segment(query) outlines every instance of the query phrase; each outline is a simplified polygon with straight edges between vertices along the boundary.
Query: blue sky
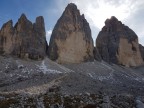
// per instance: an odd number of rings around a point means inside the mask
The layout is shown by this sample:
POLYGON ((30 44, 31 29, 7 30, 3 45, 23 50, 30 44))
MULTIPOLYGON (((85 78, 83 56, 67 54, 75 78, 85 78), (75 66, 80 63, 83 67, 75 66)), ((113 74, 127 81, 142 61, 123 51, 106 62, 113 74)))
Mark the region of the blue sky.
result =
POLYGON ((32 21, 33 22, 34 22, 36 17, 39 16, 43 16, 45 20, 46 30, 51 29, 54 25, 56 21, 57 20, 59 15, 58 14, 54 14, 54 9, 58 8, 57 7, 57 5, 56 0, 0 0, 0 25, 1 27, 3 23, 8 21, 8 20, 12 19, 14 23, 15 25, 15 23, 18 19, 22 13, 25 13, 28 19, 32 21))
POLYGON ((30 21, 34 22, 36 17, 39 16, 43 16, 45 20, 45 26, 47 33, 47 40, 49 40, 52 30, 58 19, 61 15, 68 3, 72 2, 76 4, 82 15, 82 13, 84 13, 86 18, 88 21, 90 25, 92 32, 92 36, 95 42, 95 40, 99 32, 104 25, 104 21, 112 16, 115 16, 120 20, 126 25, 127 25, 134 30, 139 37, 139 42, 144 45, 144 1, 142 0, 0 0, 0 27, 1 27, 3 23, 7 22, 8 20, 12 19, 14 23, 15 24, 22 13, 25 13, 27 17, 30 21))

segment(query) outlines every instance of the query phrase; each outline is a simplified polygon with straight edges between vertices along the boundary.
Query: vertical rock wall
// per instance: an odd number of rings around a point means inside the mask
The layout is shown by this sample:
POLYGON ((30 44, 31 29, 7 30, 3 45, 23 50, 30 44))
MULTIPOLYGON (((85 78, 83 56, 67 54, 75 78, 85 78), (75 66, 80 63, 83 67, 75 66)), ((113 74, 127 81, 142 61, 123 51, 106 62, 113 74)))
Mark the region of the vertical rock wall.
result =
POLYGON ((70 3, 72 4, 68 4, 68 5, 60 18, 56 24, 52 33, 49 45, 49 55, 50 59, 55 60, 60 63, 78 63, 86 61, 90 61, 93 60, 93 51, 94 47, 93 44, 93 40, 91 36, 91 31, 89 25, 84 16, 85 15, 80 15, 80 13, 76 6, 77 5, 70 3))

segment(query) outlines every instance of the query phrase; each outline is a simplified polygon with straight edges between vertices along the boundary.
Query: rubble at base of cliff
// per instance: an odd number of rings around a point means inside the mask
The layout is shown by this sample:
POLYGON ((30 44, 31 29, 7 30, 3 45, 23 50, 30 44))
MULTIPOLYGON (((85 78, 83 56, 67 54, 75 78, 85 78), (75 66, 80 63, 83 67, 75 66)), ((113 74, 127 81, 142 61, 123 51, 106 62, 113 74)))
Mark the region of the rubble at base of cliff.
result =
POLYGON ((15 93, 9 94, 0 94, 0 107, 3 108, 15 108, 24 107, 37 108, 143 108, 144 104, 144 97, 141 96, 136 98, 134 96, 127 94, 114 94, 110 96, 105 94, 100 93, 98 94, 93 94, 87 93, 83 94, 81 93, 77 95, 61 95, 60 93, 56 92, 52 92, 50 93, 41 94, 37 95, 19 94, 13 94, 15 93))
POLYGON ((18 58, 8 57, 7 58, 0 56, 0 60, 1 60, 0 64, 1 68, 0 73, 1 73, 0 80, 1 78, 0 87, 0 108, 16 108, 23 107, 46 108, 93 108, 97 107, 102 108, 106 108, 109 106, 112 108, 130 108, 134 107, 139 108, 141 107, 136 107, 144 104, 143 98, 144 98, 143 88, 144 82, 143 75, 144 68, 142 67, 132 68, 128 68, 123 66, 119 66, 114 64, 109 64, 103 61, 98 62, 98 61, 82 63, 80 64, 69 64, 61 65, 46 58, 42 61, 24 60, 18 58))

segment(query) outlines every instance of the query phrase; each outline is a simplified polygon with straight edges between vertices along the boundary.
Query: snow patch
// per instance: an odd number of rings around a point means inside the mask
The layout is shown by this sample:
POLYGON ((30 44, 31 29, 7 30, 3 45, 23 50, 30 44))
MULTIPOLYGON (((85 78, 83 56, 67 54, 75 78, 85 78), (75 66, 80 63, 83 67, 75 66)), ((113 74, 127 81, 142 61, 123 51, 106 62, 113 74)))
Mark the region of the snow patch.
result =
POLYGON ((97 76, 96 78, 101 81, 106 80, 112 79, 113 81, 113 74, 111 73, 107 76, 97 76))
POLYGON ((49 68, 45 65, 45 61, 42 61, 41 65, 37 65, 41 71, 45 74, 50 73, 54 74, 57 73, 63 73, 61 72, 56 70, 48 69, 49 68))
POLYGON ((27 78, 28 77, 20 74, 15 74, 19 77, 27 78))
POLYGON ((121 71, 121 76, 134 80, 135 80, 139 82, 143 82, 144 80, 143 76, 136 73, 131 70, 131 73, 130 74, 124 71, 121 71))
POLYGON ((22 73, 25 73, 30 74, 30 72, 28 68, 27 67, 22 69, 22 73))
POLYGON ((54 62, 53 63, 66 72, 74 72, 74 71, 70 69, 58 64, 54 62))
POLYGON ((108 69, 114 71, 109 65, 102 61, 101 64, 108 69))
POLYGON ((101 76, 102 75, 97 75, 94 73, 88 73, 88 76, 94 79, 96 79, 100 81, 107 80, 113 80, 111 81, 116 82, 114 78, 113 77, 113 73, 109 73, 109 75, 101 76))
POLYGON ((87 74, 92 78, 93 78, 93 75, 90 73, 87 74))

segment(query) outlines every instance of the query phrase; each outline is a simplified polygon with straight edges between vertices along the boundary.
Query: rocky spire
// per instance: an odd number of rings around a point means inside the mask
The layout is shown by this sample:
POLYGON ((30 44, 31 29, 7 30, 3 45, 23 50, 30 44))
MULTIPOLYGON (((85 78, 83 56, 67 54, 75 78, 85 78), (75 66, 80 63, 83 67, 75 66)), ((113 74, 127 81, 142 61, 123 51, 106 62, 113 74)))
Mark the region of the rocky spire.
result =
POLYGON ((135 34, 133 30, 132 30, 127 26, 126 26, 119 21, 116 17, 112 16, 111 18, 106 20, 105 23, 105 25, 99 33, 97 38, 96 41, 96 46, 102 59, 105 61, 110 62, 127 66, 138 66, 144 63, 141 56, 138 42, 138 38, 136 34, 135 34))
POLYGON ((4 54, 8 54, 17 56, 21 58, 41 59, 45 57, 43 56, 46 56, 46 51, 47 45, 46 40, 46 36, 44 24, 44 20, 42 16, 36 18, 36 23, 32 24, 32 22, 28 20, 24 13, 23 13, 14 27, 12 25, 12 21, 10 21, 3 25, 3 26, 0 33, 0 52, 4 54))
POLYGON ((40 17, 37 17, 34 25, 34 30, 38 32, 40 36, 45 36, 46 34, 45 29, 44 18, 42 16, 38 16, 40 17))
POLYGON ((52 33, 49 45, 49 57, 53 60, 57 60, 57 62, 62 63, 79 63, 85 61, 93 60, 93 41, 91 35, 91 31, 88 23, 84 17, 84 15, 80 15, 80 13, 75 4, 71 3, 65 8, 65 10, 62 15, 57 22, 52 33))
MULTIPOLYGON (((28 20, 25 14, 22 14, 20 18, 19 17, 18 21, 15 26, 15 29, 19 32, 32 31, 33 27, 32 22, 28 20)), ((26 33, 22 33, 20 34, 24 34, 26 33)))
POLYGON ((141 55, 144 61, 144 45, 143 47, 140 43, 139 46, 140 49, 141 55))
POLYGON ((12 20, 11 20, 7 22, 2 26, 0 34, 0 54, 10 54, 10 53, 12 49, 12 36, 14 35, 14 31, 13 24, 12 20))

